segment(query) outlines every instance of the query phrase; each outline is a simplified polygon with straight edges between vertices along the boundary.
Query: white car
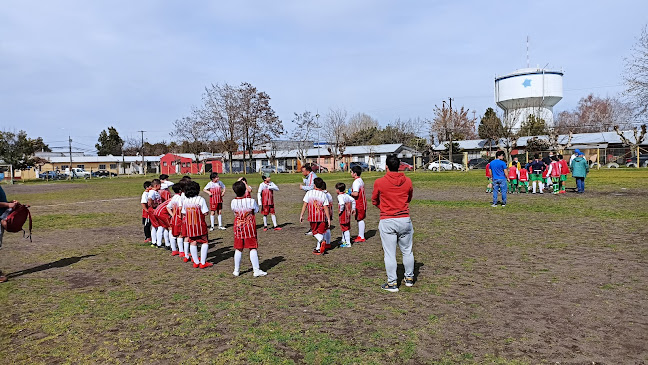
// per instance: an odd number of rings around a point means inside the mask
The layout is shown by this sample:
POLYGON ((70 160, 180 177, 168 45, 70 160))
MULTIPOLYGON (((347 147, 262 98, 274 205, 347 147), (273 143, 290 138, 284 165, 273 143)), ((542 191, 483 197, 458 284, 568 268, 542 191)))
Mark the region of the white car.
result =
MULTIPOLYGON (((91 177, 91 173, 80 168, 72 168, 71 170, 71 174, 72 178, 83 178, 87 179, 91 177)), ((69 168, 65 170, 66 174, 70 175, 70 170, 69 168)))
POLYGON ((427 167, 428 170, 435 171, 458 170, 461 171, 463 170, 463 165, 456 163, 452 163, 448 160, 436 160, 431 162, 430 162, 428 166, 427 167))

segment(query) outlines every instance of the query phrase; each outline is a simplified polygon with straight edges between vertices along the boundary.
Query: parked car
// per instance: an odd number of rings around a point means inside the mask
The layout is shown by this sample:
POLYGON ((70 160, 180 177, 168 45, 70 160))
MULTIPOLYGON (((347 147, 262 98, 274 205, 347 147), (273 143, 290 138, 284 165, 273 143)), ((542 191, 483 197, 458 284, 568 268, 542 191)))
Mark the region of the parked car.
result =
POLYGON ((260 172, 265 173, 285 173, 286 171, 284 167, 282 166, 264 165, 260 168, 260 172))
POLYGON ((413 170, 413 166, 412 165, 405 162, 401 161, 399 167, 399 171, 411 171, 413 170))
POLYGON ((117 176, 117 174, 113 172, 111 172, 107 170, 99 170, 92 172, 91 176, 96 178, 113 177, 117 176))
POLYGON ((365 162, 350 162, 349 167, 350 169, 354 167, 355 166, 359 166, 361 167, 363 171, 376 171, 376 167, 372 165, 369 165, 365 162))
MULTIPOLYGON (((639 166, 644 167, 648 167, 648 154, 640 154, 639 157, 639 166)), ((635 155, 634 157, 628 158, 626 160, 626 167, 637 167, 637 158, 635 155)))
POLYGON ((315 173, 326 172, 326 173, 329 171, 327 167, 321 166, 316 163, 311 163, 310 166, 311 164, 312 171, 317 172, 315 173))
POLYGON ((74 178, 83 178, 87 179, 91 177, 91 173, 80 168, 73 168, 71 169, 66 169, 64 173, 69 174, 74 178))
POLYGON ((39 174, 39 179, 48 180, 58 180, 67 179, 68 175, 66 174, 61 174, 60 172, 56 171, 47 171, 39 174))
POLYGON ((486 165, 490 162, 490 159, 482 158, 476 158, 468 161, 468 169, 485 169, 486 165))
POLYGON ((432 162, 427 166, 428 170, 436 171, 455 170, 459 170, 459 171, 463 170, 463 166, 462 165, 457 163, 453 163, 448 160, 437 160, 432 162))

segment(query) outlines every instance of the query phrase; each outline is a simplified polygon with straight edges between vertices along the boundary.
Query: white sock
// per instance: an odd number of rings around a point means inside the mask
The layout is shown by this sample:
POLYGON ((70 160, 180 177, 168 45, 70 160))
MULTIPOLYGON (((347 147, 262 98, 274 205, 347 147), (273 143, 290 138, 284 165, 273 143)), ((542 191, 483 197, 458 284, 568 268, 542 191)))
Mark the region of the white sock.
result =
POLYGON ((219 227, 220 227, 224 226, 222 224, 222 216, 220 213, 218 216, 218 223, 219 227))
POLYGON ((271 217, 274 227, 277 227, 277 222, 276 217, 273 213, 271 216, 271 217))
POLYGON ((212 229, 214 226, 215 221, 215 217, 214 215, 210 215, 210 220, 212 229))
POLYGON ((343 233, 343 241, 347 243, 351 243, 350 232, 351 231, 346 231, 344 232, 343 233))
POLYGON ((157 244, 157 231, 155 227, 151 226, 151 243, 153 244, 157 244))
POLYGON ((267 216, 264 215, 263 217, 263 221, 264 227, 267 227, 267 216))
POLYGON ((234 270, 235 272, 239 272, 240 270, 240 264, 242 255, 242 251, 238 250, 235 250, 234 257, 234 270))
POLYGON ((544 189, 544 184, 542 182, 538 182, 539 184, 540 191, 541 193, 544 189))
POLYGON ((249 253, 250 255, 250 259, 254 272, 258 272, 260 270, 259 266, 259 262, 257 250, 255 249, 251 249, 249 253))
POLYGON ((196 245, 191 245, 190 247, 191 257, 192 255, 192 260, 194 264, 198 264, 200 263, 198 260, 198 249, 196 245))
POLYGON ((177 250, 180 251, 184 252, 183 238, 181 237, 177 237, 177 250))
POLYGON ((205 243, 203 243, 201 247, 201 255, 200 260, 203 265, 206 263, 207 253, 208 255, 208 249, 209 245, 205 243))
POLYGON ((358 236, 364 239, 365 229, 365 224, 364 220, 360 220, 362 221, 358 221, 358 229, 359 231, 358 236))
POLYGON ((533 193, 536 193, 536 185, 537 181, 533 181, 532 183, 533 193))
POLYGON ((320 250, 319 249, 321 248, 321 242, 323 238, 323 235, 321 234, 315 234, 314 236, 317 240, 317 244, 316 249, 320 250))
POLYGON ((189 251, 190 244, 189 242, 185 242, 183 243, 184 245, 184 249, 185 257, 189 257, 190 255, 190 249, 189 251))
POLYGON ((165 244, 167 247, 170 246, 170 238, 169 230, 167 229, 163 229, 163 234, 165 242, 165 244))
POLYGON ((325 232, 323 240, 328 244, 331 244, 331 233, 330 229, 325 232))
POLYGON ((158 247, 161 247, 163 242, 162 243, 163 235, 163 229, 162 227, 158 227, 156 230, 157 236, 157 243, 158 247))
POLYGON ((172 251, 178 251, 176 243, 177 242, 176 237, 170 236, 171 237, 170 242, 172 251))

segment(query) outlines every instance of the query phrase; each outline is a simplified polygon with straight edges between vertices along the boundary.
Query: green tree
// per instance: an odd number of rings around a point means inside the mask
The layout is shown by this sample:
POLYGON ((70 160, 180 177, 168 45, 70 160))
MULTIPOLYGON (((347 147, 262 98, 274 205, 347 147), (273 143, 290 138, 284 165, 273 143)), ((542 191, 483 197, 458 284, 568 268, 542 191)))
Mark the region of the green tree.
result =
POLYGON ((534 115, 530 114, 527 119, 527 120, 523 122, 520 128, 519 135, 522 136, 534 136, 543 135, 547 134, 547 128, 545 120, 534 115))
POLYGON ((34 157, 34 152, 41 150, 46 151, 51 151, 41 138, 32 139, 28 138, 26 132, 21 130, 17 133, 6 131, 0 131, 0 159, 13 167, 14 171, 32 167, 38 162, 34 157))
POLYGON ((478 134, 480 138, 485 139, 492 140, 496 140, 500 138, 504 135, 504 130, 501 119, 497 115, 493 108, 489 107, 486 111, 483 117, 482 117, 478 126, 478 134))
POLYGON ((98 142, 95 146, 100 156, 111 155, 121 155, 124 142, 120 136, 115 128, 111 126, 107 131, 103 130, 98 138, 98 142))

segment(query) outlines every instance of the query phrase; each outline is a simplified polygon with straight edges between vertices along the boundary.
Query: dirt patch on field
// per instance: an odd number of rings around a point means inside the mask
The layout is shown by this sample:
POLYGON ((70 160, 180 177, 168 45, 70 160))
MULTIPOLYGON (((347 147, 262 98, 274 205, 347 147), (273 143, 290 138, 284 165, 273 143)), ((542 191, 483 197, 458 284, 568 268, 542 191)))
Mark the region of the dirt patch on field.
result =
POLYGON ((38 184, 23 184, 7 185, 2 187, 9 197, 12 194, 22 194, 41 193, 45 193, 57 191, 62 191, 79 189, 83 189, 85 187, 82 185, 71 184, 49 183, 40 183, 38 184))
MULTIPOLYGON (((378 211, 369 208, 367 222, 368 241, 348 249, 336 248, 322 257, 311 254, 315 241, 304 235, 307 225, 297 223, 301 194, 292 185, 282 186, 276 197, 277 217, 284 230, 259 232, 261 266, 269 276, 253 279, 247 250, 243 256, 240 278, 233 277, 232 230, 211 232, 208 260, 216 266, 201 271, 164 250, 143 245, 138 201, 94 204, 92 210, 132 215, 132 224, 120 227, 76 228, 53 231, 32 244, 18 243, 16 235, 8 235, 0 257, 0 267, 12 277, 0 290, 5 311, 0 312, 4 348, 13 349, 0 354, 10 362, 131 362, 176 363, 193 359, 230 363, 273 362, 287 358, 299 363, 383 362, 416 364, 430 362, 458 363, 519 361, 530 363, 645 363, 648 359, 648 301, 648 248, 646 219, 599 212, 623 212, 632 204, 646 205, 647 196, 611 197, 609 193, 559 196, 511 195, 507 208, 490 208, 490 196, 480 189, 416 189, 412 213, 415 229, 416 286, 389 294, 378 288, 385 280, 382 250, 377 230, 378 211), (23 311, 17 310, 26 302, 31 304, 23 311)), ((232 214, 226 210, 222 219, 231 226, 232 214)), ((333 235, 336 244, 341 231, 335 227, 333 235)), ((398 274, 402 277, 405 269, 399 264, 398 274)))

